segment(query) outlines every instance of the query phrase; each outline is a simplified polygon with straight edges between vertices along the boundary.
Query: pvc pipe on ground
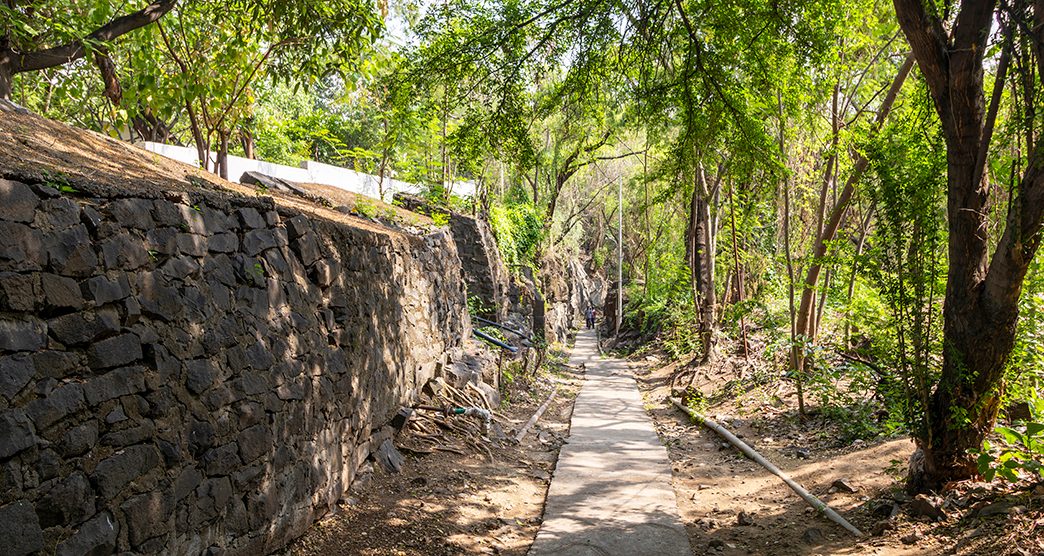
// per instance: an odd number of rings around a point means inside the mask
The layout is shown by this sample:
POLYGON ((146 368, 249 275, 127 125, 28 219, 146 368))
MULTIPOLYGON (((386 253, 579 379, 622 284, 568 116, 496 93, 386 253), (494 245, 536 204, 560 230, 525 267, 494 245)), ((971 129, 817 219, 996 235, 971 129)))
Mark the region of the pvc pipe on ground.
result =
POLYGON ((556 385, 549 396, 538 409, 525 424, 516 435, 515 440, 519 444, 527 433, 529 429, 533 426, 546 410, 557 392, 558 386, 556 385))
POLYGON ((862 537, 863 533, 851 524, 826 504, 810 493, 786 474, 737 437, 720 425, 686 406, 678 398, 670 398, 673 404, 689 415, 717 433, 738 448, 744 454, 778 477, 810 505, 847 530, 857 537, 862 537))

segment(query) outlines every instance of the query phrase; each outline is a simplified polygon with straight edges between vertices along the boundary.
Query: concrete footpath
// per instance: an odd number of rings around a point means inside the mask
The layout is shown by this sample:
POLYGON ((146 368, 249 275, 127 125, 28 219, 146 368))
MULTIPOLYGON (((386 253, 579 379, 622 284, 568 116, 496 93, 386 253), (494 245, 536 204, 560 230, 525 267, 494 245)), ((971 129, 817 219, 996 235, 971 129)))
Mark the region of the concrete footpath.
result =
POLYGON ((578 333, 570 364, 586 364, 586 379, 574 406, 568 443, 562 447, 549 489, 542 526, 529 552, 529 556, 570 555, 628 556, 645 555, 692 555, 685 529, 679 519, 667 453, 655 433, 651 419, 644 410, 636 384, 623 361, 599 358, 594 331, 584 330, 578 333))

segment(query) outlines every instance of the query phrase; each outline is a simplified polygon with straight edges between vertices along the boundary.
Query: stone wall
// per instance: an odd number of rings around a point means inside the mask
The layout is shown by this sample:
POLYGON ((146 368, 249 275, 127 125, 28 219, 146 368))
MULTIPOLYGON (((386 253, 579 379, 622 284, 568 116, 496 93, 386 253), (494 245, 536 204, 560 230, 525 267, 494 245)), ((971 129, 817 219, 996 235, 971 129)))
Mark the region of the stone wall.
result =
POLYGON ((509 307, 508 294, 509 286, 507 269, 504 264, 489 224, 483 220, 452 212, 450 219, 450 227, 461 262, 468 289, 468 295, 477 297, 487 310, 478 315, 484 318, 504 322, 507 316, 509 307))
POLYGON ((457 251, 447 233, 415 236, 350 225, 261 197, 240 196, 211 190, 163 193, 161 188, 91 188, 89 183, 24 183, 0 180, 0 547, 3 554, 58 553, 260 554, 281 548, 337 503, 370 451, 392 433, 384 425, 470 332, 457 251))

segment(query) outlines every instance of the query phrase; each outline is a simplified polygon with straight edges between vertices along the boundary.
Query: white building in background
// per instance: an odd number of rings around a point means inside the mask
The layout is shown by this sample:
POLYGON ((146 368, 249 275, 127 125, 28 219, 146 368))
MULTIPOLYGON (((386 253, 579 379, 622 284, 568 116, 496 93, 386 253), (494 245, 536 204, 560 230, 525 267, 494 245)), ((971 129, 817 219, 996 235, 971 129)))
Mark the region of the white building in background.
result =
MULTIPOLYGON (((310 160, 302 162, 300 167, 294 167, 228 155, 228 175, 230 181, 238 183, 244 172, 251 171, 298 183, 314 183, 332 186, 381 200, 379 192, 380 177, 310 160)), ((200 168, 198 156, 194 148, 169 145, 145 141, 145 150, 200 168)), ((384 184, 384 201, 389 203, 396 192, 419 194, 422 188, 415 184, 385 177, 384 184)), ((475 195, 476 187, 473 181, 458 182, 453 185, 453 194, 463 197, 471 197, 475 195)))

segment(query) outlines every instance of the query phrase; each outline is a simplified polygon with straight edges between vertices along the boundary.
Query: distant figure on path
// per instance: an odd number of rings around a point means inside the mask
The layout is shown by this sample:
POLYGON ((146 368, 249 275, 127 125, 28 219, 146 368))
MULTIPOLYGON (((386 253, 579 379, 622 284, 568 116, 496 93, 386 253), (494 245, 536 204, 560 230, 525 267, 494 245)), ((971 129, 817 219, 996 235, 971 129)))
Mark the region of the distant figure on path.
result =
POLYGON ((595 324, 595 317, 596 311, 594 307, 588 307, 585 314, 586 320, 586 328, 590 329, 594 328, 595 324))

